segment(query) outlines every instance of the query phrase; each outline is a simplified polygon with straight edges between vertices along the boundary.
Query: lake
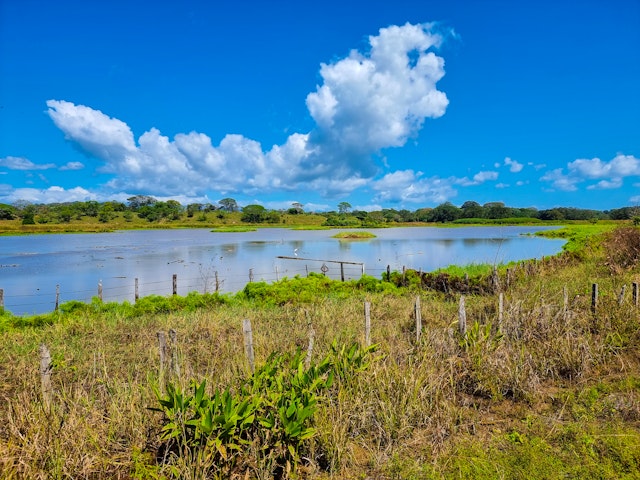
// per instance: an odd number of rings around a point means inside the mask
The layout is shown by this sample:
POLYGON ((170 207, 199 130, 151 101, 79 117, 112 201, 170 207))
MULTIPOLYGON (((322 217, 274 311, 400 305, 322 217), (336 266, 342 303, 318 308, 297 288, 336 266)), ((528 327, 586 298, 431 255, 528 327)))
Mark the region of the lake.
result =
POLYGON ((358 265, 344 264, 345 279, 359 278, 363 272, 379 279, 388 266, 393 270, 400 270, 404 267, 429 271, 455 264, 485 263, 496 264, 557 254, 565 241, 525 235, 550 227, 493 226, 449 228, 421 227, 366 229, 377 237, 367 240, 340 240, 331 237, 344 230, 295 230, 276 228, 259 229, 253 232, 212 232, 206 229, 121 231, 112 233, 86 234, 55 234, 0 237, 0 289, 4 290, 4 308, 17 315, 49 312, 54 310, 57 284, 60 292, 60 303, 71 300, 90 301, 98 292, 98 284, 102 283, 103 301, 133 301, 135 280, 138 279, 140 297, 152 294, 170 295, 172 291, 172 276, 177 275, 177 294, 184 295, 190 291, 211 292, 217 288, 222 292, 238 292, 250 280, 272 282, 282 278, 324 270, 331 278, 341 278, 341 266, 333 261, 354 262, 358 265))

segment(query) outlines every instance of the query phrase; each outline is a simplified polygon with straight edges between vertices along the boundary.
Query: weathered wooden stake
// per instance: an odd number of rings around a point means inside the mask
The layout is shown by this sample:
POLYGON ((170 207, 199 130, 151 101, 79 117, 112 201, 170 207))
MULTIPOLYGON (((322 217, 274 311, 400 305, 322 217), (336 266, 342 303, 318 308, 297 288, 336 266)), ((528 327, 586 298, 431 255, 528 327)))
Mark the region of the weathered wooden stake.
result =
POLYGON ((101 279, 98 284, 98 297, 101 302, 103 299, 103 287, 101 279))
POLYGON ((309 341, 307 350, 307 354, 305 360, 305 365, 308 370, 310 366, 315 339, 315 331, 312 326, 310 326, 309 335, 309 341))
POLYGON ((340 265, 341 277, 341 281, 343 282, 345 281, 344 270, 344 263, 341 262, 340 265))
POLYGON ((218 292, 220 287, 219 277, 218 275, 218 271, 216 271, 214 272, 215 280, 215 292, 218 292))
POLYGON ((164 391, 165 381, 165 374, 166 352, 166 337, 164 331, 158 331, 157 334, 159 350, 159 386, 161 391, 164 391))
POLYGON ((0 289, 0 313, 4 308, 4 290, 2 289, 0 289))
POLYGON ((387 281, 389 282, 390 280, 390 276, 391 272, 390 269, 390 265, 387 265, 386 273, 387 277, 387 281))
POLYGON ((492 287, 494 292, 498 292, 500 289, 500 283, 498 274, 497 269, 496 267, 493 267, 492 275, 491 279, 492 287))
POLYGON ((566 285, 564 286, 563 287, 563 311, 565 316, 568 310, 568 289, 566 285))
POLYGON ((422 329, 421 306, 420 297, 421 296, 417 296, 414 307, 416 326, 416 343, 420 344, 422 329))
POLYGON ((368 347, 371 345, 371 329, 370 306, 370 302, 366 301, 364 303, 365 325, 365 346, 368 347))
POLYGON ((250 283, 253 282, 254 276, 253 270, 251 267, 249 270, 249 281, 250 283))
POLYGON ((635 281, 632 285, 632 295, 633 305, 636 307, 638 307, 638 283, 636 282, 635 281))
POLYGON ((498 328, 501 329, 503 321, 504 309, 504 296, 503 292, 499 292, 498 303, 498 328))
POLYGON ((56 285, 56 293, 55 302, 55 306, 54 310, 57 311, 58 311, 59 303, 60 290, 60 286, 58 285, 56 285))
POLYGON ((178 359, 177 333, 175 329, 170 329, 168 333, 169 333, 169 337, 171 342, 171 362, 170 366, 171 370, 175 376, 180 377, 180 367, 178 359))
POLYGON ((626 291, 626 284, 622 286, 622 287, 618 297, 618 304, 621 305, 623 304, 626 291))
POLYGON ((252 330, 251 323, 249 319, 243 319, 243 325, 244 347, 246 356, 249 362, 251 373, 255 373, 254 347, 253 346, 252 330))
POLYGON ((592 292, 591 309, 592 313, 596 314, 598 299, 598 285, 599 284, 596 283, 592 284, 592 292))
POLYGON ((464 336, 467 330, 467 323, 465 303, 465 295, 461 295, 459 303, 459 320, 458 318, 459 333, 464 336))
POLYGON ((177 274, 173 274, 172 279, 172 293, 173 295, 177 295, 177 274))
POLYGON ((42 399, 45 410, 50 411, 52 400, 51 370, 51 356, 49 351, 45 344, 41 344, 39 348, 40 354, 40 373, 41 381, 42 399))
POLYGON ((137 302, 139 299, 139 282, 138 278, 135 278, 134 293, 134 300, 137 304, 137 302))
POLYGON ((278 266, 275 266, 275 271, 276 281, 279 281, 279 277, 278 266))

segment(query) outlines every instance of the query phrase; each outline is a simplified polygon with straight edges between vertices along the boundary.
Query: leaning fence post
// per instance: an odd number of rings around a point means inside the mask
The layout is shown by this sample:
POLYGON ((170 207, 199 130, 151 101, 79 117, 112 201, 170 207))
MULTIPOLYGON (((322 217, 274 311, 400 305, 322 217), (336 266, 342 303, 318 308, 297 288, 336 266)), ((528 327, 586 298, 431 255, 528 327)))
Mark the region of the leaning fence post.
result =
POLYGON ((371 345, 371 340, 370 336, 371 332, 371 328, 370 307, 370 302, 366 301, 364 303, 365 325, 365 346, 368 347, 371 345))
POLYGON ((459 303, 459 317, 458 319, 459 333, 464 336, 467 330, 467 323, 465 303, 465 295, 461 295, 459 303))
POLYGON ((171 342, 171 365, 170 363, 171 370, 176 377, 180 377, 180 368, 178 360, 177 333, 175 329, 170 329, 168 333, 169 333, 169 337, 171 342))
POLYGON ((246 356, 249 362, 251 373, 255 373, 254 351, 252 333, 252 328, 251 323, 249 319, 243 319, 243 325, 244 347, 246 356))
POLYGON ((59 284, 57 285, 56 286, 56 293, 55 302, 55 306, 54 310, 57 311, 58 311, 59 304, 60 288, 59 284))
POLYGON ((39 349, 40 355, 40 369, 41 385, 43 405, 48 412, 51 406, 52 391, 51 380, 51 356, 49 351, 45 344, 41 344, 39 349))
POLYGON ((0 289, 0 314, 4 309, 4 290, 2 289, 0 289))
POLYGON ((134 293, 134 302, 138 303, 137 302, 139 299, 139 281, 137 277, 135 278, 134 293))
POLYGON ((421 309, 420 296, 416 296, 414 307, 415 316, 416 324, 416 343, 420 344, 419 343, 421 338, 422 326, 421 309))
POLYGON ((598 284, 593 282, 592 286, 592 290, 591 309, 592 313, 596 314, 598 299, 598 284))
POLYGON ((173 295, 177 295, 177 274, 173 274, 172 279, 172 291, 173 295))
POLYGON ((632 285, 632 296, 633 304, 636 308, 638 305, 638 283, 636 282, 635 281, 632 285))

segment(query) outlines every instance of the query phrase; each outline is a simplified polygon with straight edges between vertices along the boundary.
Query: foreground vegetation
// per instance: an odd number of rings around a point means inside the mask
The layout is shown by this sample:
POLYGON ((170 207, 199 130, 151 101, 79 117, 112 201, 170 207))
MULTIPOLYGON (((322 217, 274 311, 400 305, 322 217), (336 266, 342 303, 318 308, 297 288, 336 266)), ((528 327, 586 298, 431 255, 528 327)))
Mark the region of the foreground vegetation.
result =
POLYGON ((253 283, 238 295, 193 294, 186 297, 147 297, 134 304, 69 302, 52 314, 30 317, 0 316, 0 404, 0 471, 3 478, 403 478, 640 478, 640 311, 632 299, 630 286, 640 280, 640 230, 627 227, 587 237, 567 231, 572 246, 559 257, 501 269, 497 281, 486 271, 393 272, 389 278, 336 282, 319 275, 283 280, 275 284, 253 283), (50 349, 52 392, 48 398, 40 385, 40 344, 50 349), (243 329, 245 319, 251 320, 256 368, 253 374, 245 353, 243 329), (176 331, 175 342, 169 342, 166 363, 160 366, 157 332, 176 331), (370 302, 371 346, 367 346, 363 302, 370 302), (458 327, 461 294, 465 296, 467 328, 463 334, 458 327), (594 313, 591 304, 591 283, 599 284, 600 299, 594 313), (420 298, 422 329, 416 332, 416 298, 420 298), (503 293, 503 312, 499 310, 498 294, 503 293))

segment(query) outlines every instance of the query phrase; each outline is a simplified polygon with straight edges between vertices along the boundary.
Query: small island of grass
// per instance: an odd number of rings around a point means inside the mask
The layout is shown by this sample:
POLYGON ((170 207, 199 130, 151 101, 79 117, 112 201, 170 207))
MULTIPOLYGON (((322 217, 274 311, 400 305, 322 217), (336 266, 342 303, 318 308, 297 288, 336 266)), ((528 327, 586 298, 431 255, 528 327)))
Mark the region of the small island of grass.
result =
POLYGON ((333 238, 352 240, 358 240, 376 238, 376 235, 369 232, 347 231, 349 232, 341 232, 333 236, 333 238))

